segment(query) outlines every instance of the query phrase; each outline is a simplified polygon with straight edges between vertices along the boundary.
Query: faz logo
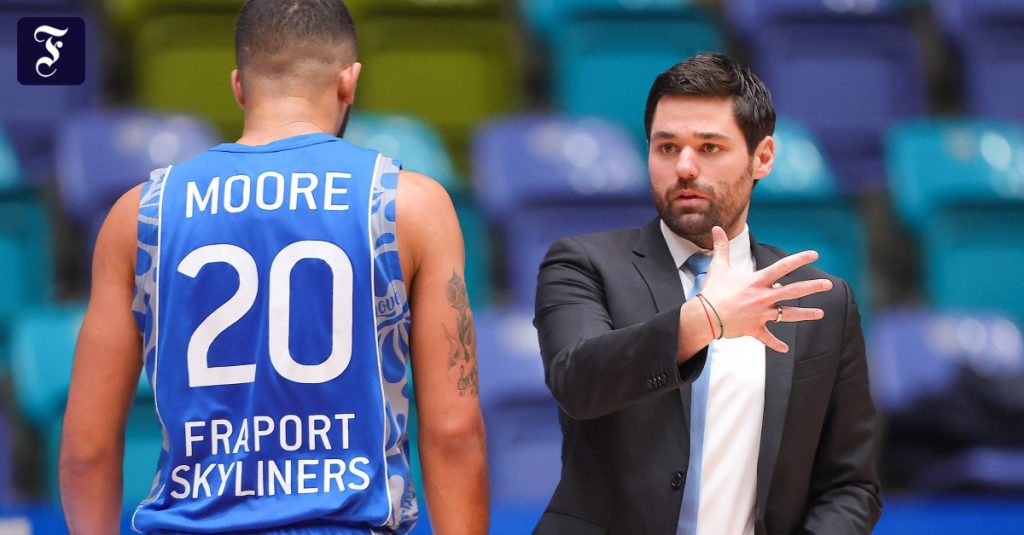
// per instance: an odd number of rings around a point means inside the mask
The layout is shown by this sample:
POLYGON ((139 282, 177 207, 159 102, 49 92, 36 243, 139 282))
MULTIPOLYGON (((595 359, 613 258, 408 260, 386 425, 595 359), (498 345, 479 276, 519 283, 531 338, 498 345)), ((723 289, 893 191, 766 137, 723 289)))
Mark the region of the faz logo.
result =
POLYGON ((17 71, 18 81, 24 85, 81 85, 85 79, 85 24, 82 18, 74 17, 26 17, 19 20, 17 30, 18 46, 17 71))

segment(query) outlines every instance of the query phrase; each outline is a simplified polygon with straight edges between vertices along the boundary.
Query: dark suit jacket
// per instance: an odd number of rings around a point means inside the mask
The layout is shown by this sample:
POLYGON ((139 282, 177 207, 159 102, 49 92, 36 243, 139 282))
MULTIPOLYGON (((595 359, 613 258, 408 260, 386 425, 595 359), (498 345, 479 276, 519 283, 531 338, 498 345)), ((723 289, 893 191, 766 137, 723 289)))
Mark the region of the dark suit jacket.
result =
MULTIPOLYGON (((550 249, 540 268, 535 323, 538 330, 547 383, 559 405, 563 439, 561 480, 534 534, 582 534, 667 535, 675 533, 688 463, 690 386, 705 365, 706 349, 679 367, 676 362, 680 307, 685 295, 657 219, 646 227, 559 239, 550 249)), ((766 348, 766 386, 763 424, 756 478, 756 531, 760 534, 816 533, 830 535, 869 533, 881 513, 876 463, 879 440, 875 410, 870 397, 864 344, 857 307, 847 283, 812 267, 802 267, 779 281, 783 283, 826 277, 833 279, 834 290, 784 304, 824 309, 824 320, 794 323, 769 323, 768 328, 791 348, 785 355, 766 348)), ((758 244, 751 239, 755 265, 759 270, 786 255, 778 249, 758 244)))

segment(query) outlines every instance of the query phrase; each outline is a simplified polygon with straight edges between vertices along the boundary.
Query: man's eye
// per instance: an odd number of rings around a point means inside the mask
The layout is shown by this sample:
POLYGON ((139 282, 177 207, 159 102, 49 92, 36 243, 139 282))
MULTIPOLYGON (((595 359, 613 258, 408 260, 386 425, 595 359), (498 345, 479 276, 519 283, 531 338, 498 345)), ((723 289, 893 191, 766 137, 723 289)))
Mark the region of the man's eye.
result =
POLYGON ((707 153, 714 153, 718 152, 721 148, 720 146, 713 144, 705 144, 703 147, 703 151, 707 153))
POLYGON ((665 154, 670 154, 674 152, 675 150, 675 146, 670 144, 665 144, 660 146, 659 147, 659 151, 665 154))

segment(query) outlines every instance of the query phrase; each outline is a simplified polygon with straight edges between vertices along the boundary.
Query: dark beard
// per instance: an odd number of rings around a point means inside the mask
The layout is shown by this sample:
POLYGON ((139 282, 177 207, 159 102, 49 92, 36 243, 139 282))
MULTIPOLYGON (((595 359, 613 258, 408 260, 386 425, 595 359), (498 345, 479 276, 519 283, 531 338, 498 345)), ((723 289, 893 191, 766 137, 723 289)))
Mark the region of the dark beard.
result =
MULTIPOLYGON (((710 249, 713 245, 711 230, 714 226, 720 226, 728 232, 743 214, 742 207, 726 221, 728 214, 723 213, 723 207, 710 188, 703 188, 691 181, 679 183, 662 196, 653 195, 656 208, 661 219, 672 232, 702 247, 710 249), (672 199, 682 189, 688 189, 702 193, 709 198, 709 206, 706 212, 696 212, 683 207, 673 206, 672 199)), ((745 177, 751 177, 753 173, 749 170, 744 173, 745 177)), ((724 191, 724 195, 730 195, 730 191, 724 191)))

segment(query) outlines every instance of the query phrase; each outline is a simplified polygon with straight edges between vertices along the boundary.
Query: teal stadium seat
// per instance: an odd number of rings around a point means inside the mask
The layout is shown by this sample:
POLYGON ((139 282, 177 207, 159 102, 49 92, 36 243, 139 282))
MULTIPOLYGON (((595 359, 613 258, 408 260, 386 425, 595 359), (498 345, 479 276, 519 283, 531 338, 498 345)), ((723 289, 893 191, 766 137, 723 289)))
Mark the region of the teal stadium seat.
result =
MULTIPOLYGON (((44 439, 44 456, 46 463, 45 487, 51 499, 58 500, 57 470, 63 413, 67 398, 76 339, 85 312, 83 306, 70 306, 59 308, 37 308, 22 313, 14 323, 12 331, 11 367, 16 400, 24 418, 44 439)), ((156 416, 148 383, 143 376, 126 430, 124 473, 124 505, 131 508, 149 494, 155 472, 156 463, 163 440, 161 428, 156 416)))
POLYGON ((22 183, 20 171, 15 160, 0 145, 0 376, 6 375, 9 353, 9 335, 11 321, 25 308, 47 302, 54 296, 54 267, 50 221, 38 192, 34 187, 22 183))
POLYGON ((898 124, 888 132, 887 162, 894 205, 903 222, 920 237, 926 294, 931 303, 941 306, 997 309, 1014 316, 1018 322, 1024 322, 1024 278, 1020 277, 1024 259, 1024 125, 993 120, 949 119, 912 121, 898 124))
POLYGON ((524 98, 523 75, 514 25, 500 19, 485 17, 425 16, 379 16, 359 22, 360 58, 364 64, 355 107, 360 110, 407 114, 422 118, 440 131, 460 172, 465 173, 467 144, 472 131, 479 123, 490 116, 518 111, 524 98))
POLYGON ((424 174, 437 180, 451 195, 456 209, 465 243, 466 259, 465 278, 472 305, 477 308, 492 303, 492 293, 490 239, 476 204, 469 191, 464 188, 442 138, 436 129, 424 121, 411 116, 356 111, 352 115, 344 135, 345 139, 357 145, 371 148, 401 161, 403 169, 424 174))
POLYGON ((645 2, 633 2, 622 0, 532 0, 522 2, 523 15, 540 41, 550 46, 552 94, 557 110, 573 115, 602 117, 616 121, 628 128, 642 149, 646 151, 646 137, 643 128, 644 109, 650 86, 658 74, 687 57, 703 51, 724 50, 724 40, 719 30, 700 9, 680 0, 653 0, 645 2))
POLYGON ((751 231, 759 241, 776 246, 791 254, 810 249, 818 251, 821 257, 814 265, 849 282, 854 290, 863 316, 870 303, 869 272, 866 240, 863 225, 856 212, 839 193, 838 182, 818 141, 806 126, 792 119, 778 118, 774 136, 776 148, 774 168, 770 175, 759 181, 753 192, 749 221, 751 231))
POLYGON ((7 190, 20 184, 23 180, 22 174, 15 150, 9 138, 3 128, 0 128, 0 190, 7 190))

